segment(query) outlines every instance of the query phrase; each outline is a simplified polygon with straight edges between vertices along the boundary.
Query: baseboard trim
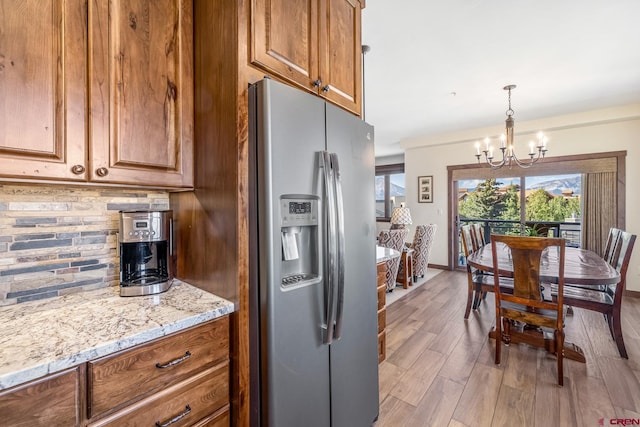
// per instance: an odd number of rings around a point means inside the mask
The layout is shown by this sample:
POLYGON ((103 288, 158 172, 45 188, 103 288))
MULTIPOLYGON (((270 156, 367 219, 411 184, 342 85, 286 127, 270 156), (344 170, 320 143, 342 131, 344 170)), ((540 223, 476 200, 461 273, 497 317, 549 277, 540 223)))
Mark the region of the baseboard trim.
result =
POLYGON ((636 298, 640 298, 640 291, 637 291, 625 290, 624 293, 625 296, 636 298))

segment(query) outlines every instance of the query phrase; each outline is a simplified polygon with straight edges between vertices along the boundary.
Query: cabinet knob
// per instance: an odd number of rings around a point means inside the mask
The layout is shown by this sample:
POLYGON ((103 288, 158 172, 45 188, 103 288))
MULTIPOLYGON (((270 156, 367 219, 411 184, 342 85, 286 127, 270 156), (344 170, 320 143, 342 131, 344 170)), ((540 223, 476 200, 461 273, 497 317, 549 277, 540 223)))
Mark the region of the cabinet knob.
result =
POLYGON ((71 170, 73 174, 79 175, 85 172, 85 167, 82 165, 78 165, 80 164, 72 166, 71 170))
POLYGON ((100 177, 104 177, 108 175, 109 172, 107 168, 103 167, 96 169, 96 174, 100 177))
POLYGON ((323 84, 322 83, 321 79, 318 79, 313 82, 313 87, 319 87, 323 84))
POLYGON ((330 86, 328 85, 324 85, 326 86, 323 86, 321 90, 322 90, 322 92, 326 93, 330 90, 330 86))

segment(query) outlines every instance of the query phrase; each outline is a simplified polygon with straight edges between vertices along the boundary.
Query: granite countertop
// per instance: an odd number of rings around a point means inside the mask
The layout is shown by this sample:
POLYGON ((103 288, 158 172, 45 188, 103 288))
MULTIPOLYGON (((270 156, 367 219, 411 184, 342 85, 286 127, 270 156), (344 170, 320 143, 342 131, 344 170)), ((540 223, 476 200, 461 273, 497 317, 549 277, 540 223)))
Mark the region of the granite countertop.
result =
POLYGON ((110 354, 225 315, 234 311, 233 303, 181 281, 176 280, 167 292, 150 296, 120 297, 117 286, 9 306, 0 307, 0 390, 4 389, 110 354))
POLYGON ((380 246, 376 246, 376 263, 384 262, 397 257, 401 256, 401 252, 395 250, 391 248, 382 247, 380 246))

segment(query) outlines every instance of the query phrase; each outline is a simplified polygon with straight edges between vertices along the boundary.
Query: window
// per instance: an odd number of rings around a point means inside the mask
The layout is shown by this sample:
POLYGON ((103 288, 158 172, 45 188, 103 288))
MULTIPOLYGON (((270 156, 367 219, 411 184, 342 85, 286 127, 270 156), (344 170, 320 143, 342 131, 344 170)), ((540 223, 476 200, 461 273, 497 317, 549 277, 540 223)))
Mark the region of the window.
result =
MULTIPOLYGON (((458 225, 469 221, 485 223, 485 233, 526 233, 536 235, 556 235, 566 238, 568 245, 578 246, 600 253, 610 227, 625 228, 625 163, 626 151, 611 152, 552 157, 530 169, 501 169, 493 170, 483 165, 463 165, 447 166, 448 173, 450 210, 449 223, 449 266, 460 265, 458 225), (495 211, 489 216, 474 212, 468 207, 463 208, 461 204, 470 197, 479 183, 486 183, 491 181, 506 192, 513 193, 504 200, 510 202, 491 208, 495 211), (519 221, 512 219, 516 211, 520 213, 519 221), (550 181, 551 177, 560 178, 557 182, 550 181), (562 181, 568 179, 574 182, 562 181)), ((493 185, 485 184, 484 191, 491 195, 493 185)))
POLYGON ((405 181, 404 164, 392 164, 390 165, 376 166, 375 179, 376 221, 389 221, 394 207, 405 201, 405 181))
POLYGON ((494 178, 483 180, 462 180, 458 182, 458 211, 460 222, 480 222, 486 224, 486 233, 493 232, 535 235, 572 236, 571 244, 579 247, 581 207, 581 173, 561 175, 494 178))

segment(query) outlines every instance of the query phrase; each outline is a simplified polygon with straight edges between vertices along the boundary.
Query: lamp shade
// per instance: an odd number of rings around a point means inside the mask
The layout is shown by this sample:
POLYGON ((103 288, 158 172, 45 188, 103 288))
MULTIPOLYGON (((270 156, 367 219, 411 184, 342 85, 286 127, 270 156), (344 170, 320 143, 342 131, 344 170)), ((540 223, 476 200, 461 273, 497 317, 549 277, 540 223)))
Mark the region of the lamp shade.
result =
POLYGON ((391 217, 390 222, 392 226, 397 226, 397 228, 403 228, 407 225, 412 224, 411 214, 409 208, 405 207, 403 202, 399 207, 394 208, 391 217))

